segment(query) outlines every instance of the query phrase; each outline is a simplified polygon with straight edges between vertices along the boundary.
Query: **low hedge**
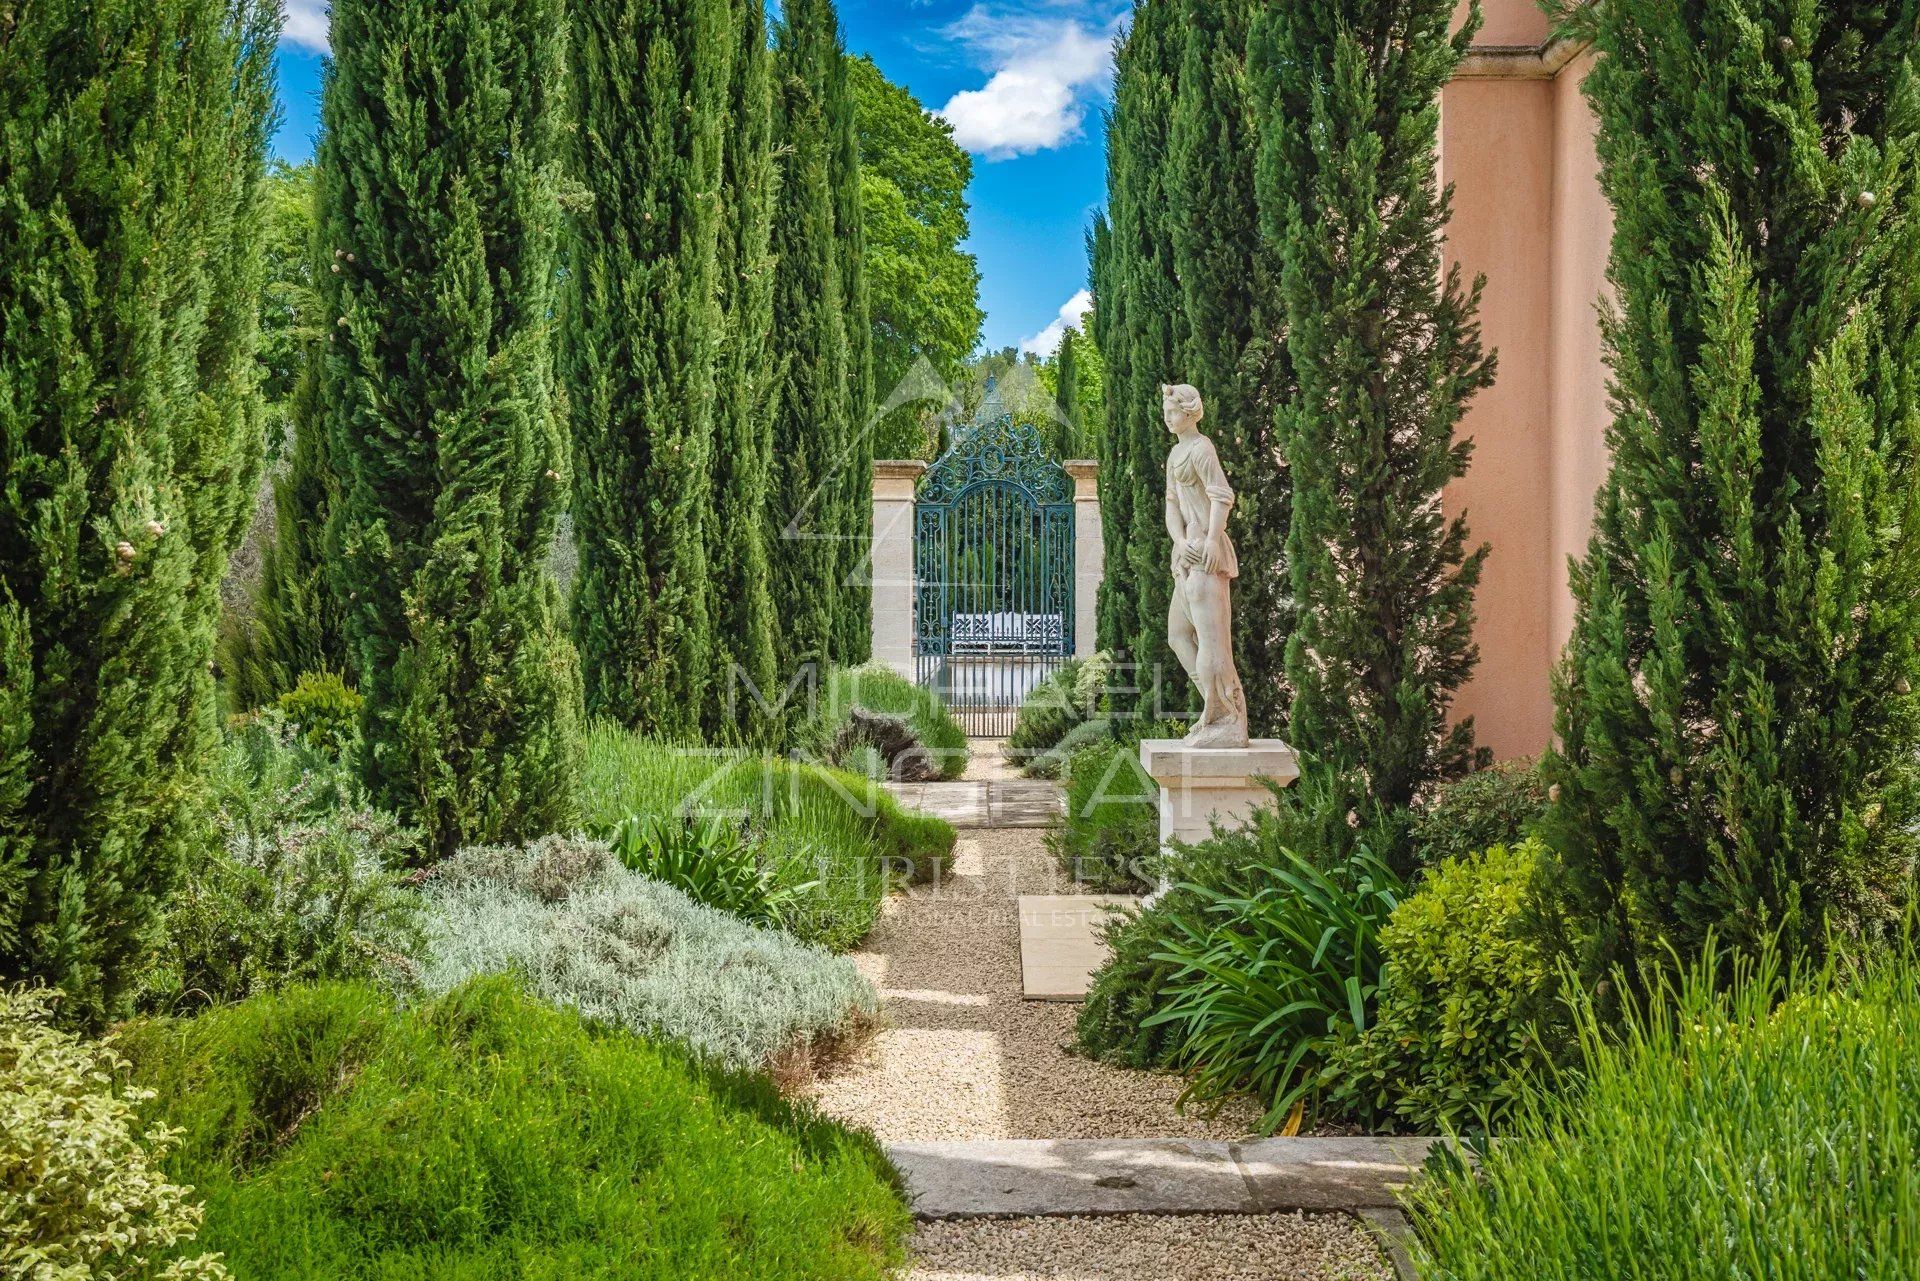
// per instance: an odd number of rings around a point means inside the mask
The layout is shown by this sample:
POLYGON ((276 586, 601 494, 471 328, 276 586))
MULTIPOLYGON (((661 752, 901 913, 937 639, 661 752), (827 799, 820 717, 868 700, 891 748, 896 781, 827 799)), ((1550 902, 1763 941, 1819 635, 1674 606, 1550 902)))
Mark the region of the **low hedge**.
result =
POLYGON ((1159 851, 1158 787, 1140 765, 1137 748, 1108 740, 1075 753, 1066 763, 1066 814, 1049 841, 1064 871, 1080 883, 1105 890, 1149 889, 1156 883, 1159 851))
POLYGON ((494 978, 401 1012, 378 990, 349 984, 296 988, 186 1020, 156 1020, 130 1027, 122 1045, 139 1083, 157 1091, 156 1114, 183 1132, 168 1169, 204 1197, 205 1217, 197 1249, 220 1250, 239 1281, 335 1281, 342 1277, 661 1281, 727 1281, 750 1276, 799 1281, 883 1281, 900 1264, 911 1217, 875 1144, 784 1101, 766 1079, 695 1067, 680 1053, 524 997, 509 980, 494 978))

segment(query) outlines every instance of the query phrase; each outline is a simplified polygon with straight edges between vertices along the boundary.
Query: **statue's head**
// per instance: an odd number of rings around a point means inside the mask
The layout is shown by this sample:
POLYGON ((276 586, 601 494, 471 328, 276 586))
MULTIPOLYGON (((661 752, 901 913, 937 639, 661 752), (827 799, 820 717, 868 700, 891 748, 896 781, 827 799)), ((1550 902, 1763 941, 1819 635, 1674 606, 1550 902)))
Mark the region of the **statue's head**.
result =
POLYGON ((1204 416, 1204 406, 1201 395, 1194 386, 1183 384, 1161 386, 1163 401, 1163 416, 1169 430, 1177 434, 1196 426, 1204 416))

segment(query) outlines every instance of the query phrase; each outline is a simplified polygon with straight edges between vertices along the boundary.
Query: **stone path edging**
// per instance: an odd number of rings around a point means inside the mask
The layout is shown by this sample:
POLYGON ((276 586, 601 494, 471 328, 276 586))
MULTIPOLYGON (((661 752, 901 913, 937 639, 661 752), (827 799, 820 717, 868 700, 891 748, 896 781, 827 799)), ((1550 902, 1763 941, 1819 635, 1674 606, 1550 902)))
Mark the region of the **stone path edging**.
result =
POLYGON ((1398 1208, 1395 1190, 1407 1183, 1420 1166, 1433 1139, 1396 1137, 1264 1138, 1237 1142, 1173 1139, 1121 1140, 1005 1140, 888 1144, 887 1155, 903 1177, 916 1218, 1035 1217, 1123 1214, 1256 1214, 1280 1211, 1358 1211, 1398 1208))

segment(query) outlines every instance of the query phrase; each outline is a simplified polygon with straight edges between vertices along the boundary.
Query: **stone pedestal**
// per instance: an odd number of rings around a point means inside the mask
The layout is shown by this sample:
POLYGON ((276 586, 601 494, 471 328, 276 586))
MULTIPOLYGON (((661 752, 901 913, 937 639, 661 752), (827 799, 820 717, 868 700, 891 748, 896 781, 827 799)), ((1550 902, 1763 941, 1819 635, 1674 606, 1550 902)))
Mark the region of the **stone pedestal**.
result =
POLYGON ((1300 774, 1295 753, 1289 745, 1278 739, 1256 739, 1246 748, 1195 748, 1179 740, 1142 740, 1139 753, 1144 770, 1160 787, 1160 838, 1162 855, 1171 854, 1175 843, 1194 843, 1208 839, 1215 825, 1230 829, 1244 826, 1256 810, 1272 804, 1273 796, 1263 779, 1286 787, 1300 774))
POLYGON ((872 503, 873 537, 870 556, 872 629, 872 659, 911 680, 916 678, 914 655, 914 593, 915 589, 914 530, 916 484, 928 465, 916 460, 877 460, 873 465, 872 503))

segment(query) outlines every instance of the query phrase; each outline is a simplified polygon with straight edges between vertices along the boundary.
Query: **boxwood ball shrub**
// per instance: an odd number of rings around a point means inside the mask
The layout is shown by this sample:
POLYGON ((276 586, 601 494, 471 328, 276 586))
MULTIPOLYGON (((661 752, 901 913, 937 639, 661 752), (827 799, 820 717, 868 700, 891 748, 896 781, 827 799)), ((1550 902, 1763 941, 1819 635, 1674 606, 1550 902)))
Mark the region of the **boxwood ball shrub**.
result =
POLYGON ((1920 970, 1910 937, 1897 955, 1862 972, 1785 973, 1771 951, 1752 961, 1708 954, 1679 979, 1662 982, 1615 1025, 1604 1026, 1586 999, 1578 1008, 1579 1089, 1528 1094, 1513 1111, 1505 1140, 1484 1153, 1479 1173, 1441 1166, 1413 1185, 1421 1276, 1446 1281, 1584 1281, 1607 1276, 1699 1281, 1761 1276, 1813 1281, 1920 1276, 1920 1009, 1920 970))
POLYGON ((1330 1110, 1367 1122, 1401 1125, 1426 1133, 1498 1130, 1526 1087, 1548 1066, 1560 1042, 1554 963, 1530 928, 1532 888, 1542 849, 1532 841, 1510 848, 1497 846, 1475 857, 1446 860, 1427 873, 1416 892, 1398 905, 1379 934, 1382 963, 1378 1004, 1371 1022, 1331 1055, 1325 1077, 1330 1110))
POLYGON ((882 1281, 901 1260, 910 1218, 875 1143, 783 1101, 768 1080, 698 1067, 677 1051, 528 998, 506 979, 491 979, 406 1010, 368 986, 328 985, 290 989, 187 1020, 156 1020, 129 1028, 123 1048, 160 1116, 183 1131, 168 1172, 198 1189, 207 1209, 199 1247, 224 1252, 234 1277, 262 1281, 337 1281, 345 1277, 643 1281, 882 1281))
POLYGON ((445 994, 480 976, 515 973, 530 994, 602 1022, 683 1045, 702 1058, 731 1067, 799 1075, 871 1029, 878 998, 850 962, 774 929, 759 928, 623 866, 603 842, 549 836, 527 847, 475 847, 438 866, 422 886, 424 938, 410 981, 428 996, 445 994))
POLYGON ((1437 786, 1430 801, 1412 812, 1408 833, 1415 859, 1422 865, 1433 865, 1450 858, 1467 858, 1495 846, 1516 846, 1527 838, 1548 807, 1547 790, 1537 760, 1505 761, 1437 786))
POLYGON ((191 1191, 167 1176, 166 1159, 176 1134, 164 1124, 141 1118, 140 1107, 150 1094, 122 1085, 125 1062, 105 1043, 84 1040, 51 1026, 54 997, 48 989, 0 989, 0 1275, 36 1281, 132 1281, 147 1278, 220 1278, 227 1275, 215 1257, 193 1243, 202 1212, 191 1191))
POLYGON ((363 701, 338 674, 327 672, 308 672, 300 675, 294 687, 277 698, 276 709, 292 724, 298 727, 309 743, 315 747, 338 752, 344 748, 356 737, 363 701))

